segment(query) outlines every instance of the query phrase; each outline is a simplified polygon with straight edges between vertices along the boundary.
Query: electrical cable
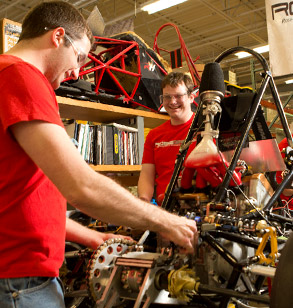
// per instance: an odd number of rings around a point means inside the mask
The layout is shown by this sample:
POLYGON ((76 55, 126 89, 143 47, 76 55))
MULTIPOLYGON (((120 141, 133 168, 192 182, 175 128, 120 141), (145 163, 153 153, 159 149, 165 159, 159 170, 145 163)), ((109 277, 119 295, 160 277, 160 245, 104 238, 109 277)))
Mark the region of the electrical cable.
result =
POLYGON ((224 159, 221 152, 219 150, 218 143, 216 140, 217 145, 217 149, 222 161, 227 173, 228 172, 231 176, 231 180, 232 179, 236 186, 244 197, 253 208, 268 224, 272 226, 272 225, 269 221, 258 209, 251 201, 246 195, 237 183, 233 176, 233 172, 232 174, 230 170, 229 170, 224 162, 224 159))

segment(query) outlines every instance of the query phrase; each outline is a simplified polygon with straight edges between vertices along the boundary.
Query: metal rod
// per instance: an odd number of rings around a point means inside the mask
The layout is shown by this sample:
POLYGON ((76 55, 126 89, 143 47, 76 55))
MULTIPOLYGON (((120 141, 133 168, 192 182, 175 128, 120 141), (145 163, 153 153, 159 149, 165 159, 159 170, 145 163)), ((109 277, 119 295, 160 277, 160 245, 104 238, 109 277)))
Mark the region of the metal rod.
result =
MULTIPOLYGON (((290 94, 288 98, 284 104, 283 107, 284 108, 288 105, 292 97, 293 97, 293 93, 291 94, 290 94)), ((272 121, 269 126, 269 130, 271 128, 276 121, 278 119, 279 115, 276 115, 272 121)))
POLYGON ((282 124, 286 138, 287 138, 289 146, 292 147, 293 147, 293 141, 292 137, 287 120, 282 105, 276 86, 272 77, 272 75, 270 81, 269 85, 277 108, 278 115, 279 113, 280 120, 282 124))
POLYGON ((242 267, 238 264, 238 260, 224 247, 218 242, 217 242, 213 236, 212 236, 207 232, 202 234, 201 235, 202 239, 205 241, 219 253, 229 264, 233 266, 233 268, 238 268, 242 267))
POLYGON ((243 132, 236 148, 230 164, 227 172, 226 173, 222 183, 216 196, 215 197, 215 202, 218 203, 222 201, 224 197, 229 184, 233 174, 233 172, 236 166, 242 150, 244 147, 252 125, 254 120, 263 95, 269 81, 270 77, 269 75, 266 75, 262 82, 261 86, 255 98, 247 119, 247 122, 245 131, 243 132))
POLYGON ((200 293, 204 293, 204 292, 220 294, 222 295, 229 296, 230 299, 232 297, 246 299, 252 301, 264 303, 268 304, 270 303, 270 299, 268 296, 251 294, 236 291, 229 289, 216 287, 208 285, 202 284, 200 283, 197 287, 198 292, 200 293))
POLYGON ((277 188, 268 202, 264 207, 263 210, 265 212, 269 212, 271 208, 272 208, 274 204, 277 200, 284 189, 287 185, 288 184, 292 182, 293 178, 293 166, 292 166, 290 171, 281 183, 277 188))

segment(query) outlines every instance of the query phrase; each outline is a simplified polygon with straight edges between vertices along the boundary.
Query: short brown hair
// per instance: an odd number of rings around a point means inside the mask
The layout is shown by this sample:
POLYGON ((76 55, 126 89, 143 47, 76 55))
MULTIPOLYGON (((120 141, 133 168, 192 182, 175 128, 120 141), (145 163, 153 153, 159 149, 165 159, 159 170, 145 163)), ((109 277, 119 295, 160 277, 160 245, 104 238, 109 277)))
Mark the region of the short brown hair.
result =
POLYGON ((51 2, 44 2, 38 5, 31 9, 25 17, 22 24, 22 31, 20 35, 19 41, 28 39, 32 39, 38 37, 42 35, 49 29, 55 29, 59 27, 63 27, 65 31, 68 36, 70 36, 73 40, 77 40, 82 38, 84 34, 86 34, 92 45, 93 41, 92 33, 86 22, 84 18, 78 10, 72 5, 63 1, 53 1, 51 2))
POLYGON ((187 93, 190 94, 193 92, 194 88, 194 84, 190 76, 186 74, 179 72, 171 72, 163 78, 161 85, 161 90, 162 90, 168 85, 169 85, 174 88, 178 86, 179 84, 184 83, 187 89, 187 93))

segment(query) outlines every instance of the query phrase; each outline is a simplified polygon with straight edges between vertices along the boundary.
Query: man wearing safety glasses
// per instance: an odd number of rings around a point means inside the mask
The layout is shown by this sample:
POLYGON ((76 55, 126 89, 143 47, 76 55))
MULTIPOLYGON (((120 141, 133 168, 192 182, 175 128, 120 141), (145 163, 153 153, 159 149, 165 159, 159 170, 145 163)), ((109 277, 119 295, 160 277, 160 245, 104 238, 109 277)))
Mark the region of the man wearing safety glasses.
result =
MULTIPOLYGON (((148 202, 152 199, 156 185, 156 200, 158 204, 162 203, 165 191, 170 181, 173 171, 177 154, 182 143, 185 139, 194 116, 194 114, 191 109, 191 105, 195 96, 192 94, 194 85, 191 78, 185 74, 177 72, 172 72, 165 77, 162 82, 162 94, 160 97, 161 103, 170 117, 168 121, 150 131, 145 142, 142 163, 142 168, 139 179, 138 186, 138 194, 141 199, 148 202)), ((188 153, 194 148, 195 143, 189 147, 188 153)))
POLYGON ((195 222, 171 214, 140 200, 110 179, 92 170, 84 161, 67 135, 60 118, 54 90, 58 88, 62 80, 70 76, 76 79, 90 49, 92 41, 92 34, 81 14, 71 4, 60 1, 41 3, 30 11, 23 21, 19 42, 8 52, 0 57, 0 199, 0 308, 12 307, 49 308, 64 307, 64 299, 57 277, 64 258, 65 238, 95 249, 112 235, 100 233, 86 228, 73 221, 66 218, 66 200, 91 217, 115 224, 160 232, 175 243, 179 244, 188 252, 192 252, 196 228, 195 222))

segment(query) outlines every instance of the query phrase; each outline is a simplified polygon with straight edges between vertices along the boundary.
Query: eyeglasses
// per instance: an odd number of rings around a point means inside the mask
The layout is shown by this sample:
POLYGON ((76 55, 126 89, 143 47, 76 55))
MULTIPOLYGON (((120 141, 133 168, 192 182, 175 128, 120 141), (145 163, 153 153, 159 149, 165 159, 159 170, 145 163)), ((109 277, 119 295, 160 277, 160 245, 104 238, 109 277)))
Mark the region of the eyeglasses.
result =
POLYGON ((180 102, 182 102, 185 95, 187 95, 187 93, 182 93, 184 94, 178 94, 170 95, 168 94, 164 95, 160 95, 160 101, 161 103, 165 102, 167 103, 171 102, 173 98, 177 101, 180 102))
MULTIPOLYGON (((64 32, 64 37, 69 41, 72 46, 74 51, 77 56, 77 62, 79 67, 80 67, 84 65, 88 55, 77 47, 71 38, 64 32)), ((47 27, 45 27, 44 29, 45 31, 54 30, 47 27)))
POLYGON ((73 49, 77 56, 77 62, 79 67, 83 66, 84 65, 88 55, 84 52, 79 49, 75 44, 71 38, 65 33, 64 32, 64 37, 69 41, 72 46, 73 49))

